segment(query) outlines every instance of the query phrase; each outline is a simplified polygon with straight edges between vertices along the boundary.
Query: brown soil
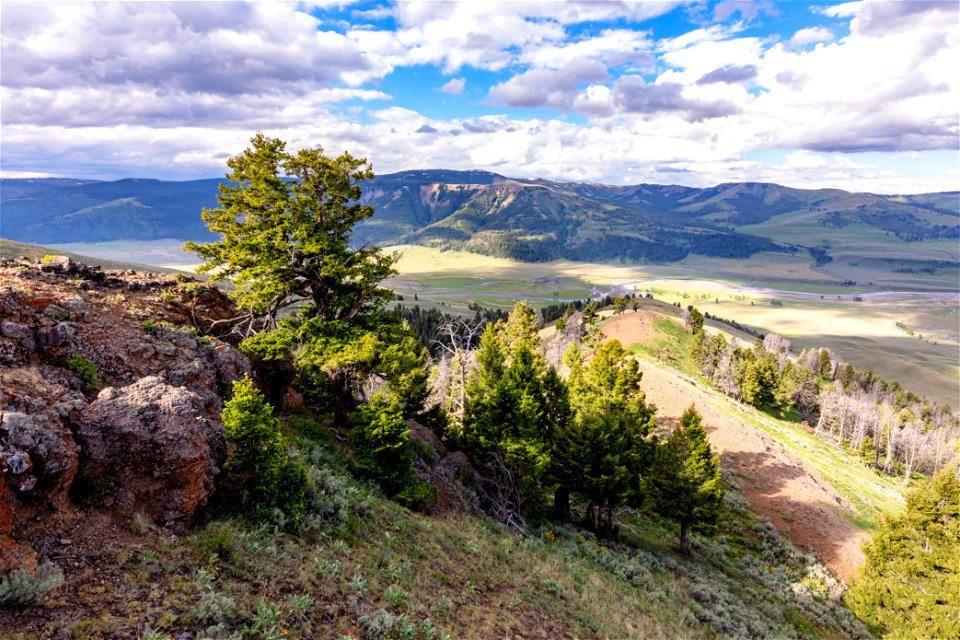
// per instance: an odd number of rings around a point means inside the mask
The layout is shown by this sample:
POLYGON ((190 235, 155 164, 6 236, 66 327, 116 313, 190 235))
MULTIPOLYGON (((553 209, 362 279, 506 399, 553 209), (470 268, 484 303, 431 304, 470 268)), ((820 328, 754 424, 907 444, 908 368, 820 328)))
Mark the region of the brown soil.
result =
POLYGON ((640 310, 638 311, 626 311, 621 315, 609 318, 602 326, 604 334, 610 339, 619 340, 624 347, 638 343, 646 343, 656 337, 656 332, 652 325, 653 320, 657 315, 647 311, 640 310))
MULTIPOLYGON (((702 416, 714 450, 721 456, 722 466, 734 472, 740 488, 756 512, 768 518, 778 530, 799 547, 812 549, 823 563, 848 584, 865 560, 861 546, 866 535, 845 518, 842 511, 855 512, 854 508, 813 468, 787 450, 771 436, 744 422, 723 414, 713 407, 713 401, 696 381, 677 371, 640 359, 640 367, 643 372, 642 387, 649 401, 656 405, 661 422, 667 426, 675 425, 684 411, 692 404, 702 416)), ((604 324, 604 334, 627 345, 649 340, 655 335, 651 325, 654 315, 640 311, 623 315, 604 324)))

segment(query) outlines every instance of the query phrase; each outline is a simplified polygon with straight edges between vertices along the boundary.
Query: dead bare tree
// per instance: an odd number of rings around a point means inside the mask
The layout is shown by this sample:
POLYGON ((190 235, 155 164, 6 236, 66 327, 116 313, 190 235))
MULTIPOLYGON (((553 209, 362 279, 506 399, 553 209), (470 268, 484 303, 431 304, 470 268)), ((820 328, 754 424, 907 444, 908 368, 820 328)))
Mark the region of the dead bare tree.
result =
POLYGON ((484 321, 457 319, 446 323, 440 327, 440 334, 442 338, 434 341, 441 353, 443 358, 452 370, 452 379, 449 385, 452 401, 451 413, 458 424, 462 426, 466 396, 466 382, 472 360, 471 353, 474 343, 485 325, 484 321))
POLYGON ((522 515, 522 509, 524 501, 514 471, 510 469, 499 454, 493 454, 489 462, 489 474, 478 487, 478 494, 484 506, 493 518, 515 533, 523 533, 526 529, 526 522, 522 515))

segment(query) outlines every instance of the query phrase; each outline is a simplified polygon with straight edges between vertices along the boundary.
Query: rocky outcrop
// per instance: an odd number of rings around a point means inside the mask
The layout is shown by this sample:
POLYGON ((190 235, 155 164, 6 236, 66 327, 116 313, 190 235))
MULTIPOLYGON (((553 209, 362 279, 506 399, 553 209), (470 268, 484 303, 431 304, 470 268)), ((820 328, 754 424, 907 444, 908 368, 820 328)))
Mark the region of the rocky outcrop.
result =
POLYGON ((96 400, 84 408, 76 422, 76 436, 81 448, 81 474, 84 479, 107 479, 111 480, 95 498, 124 514, 142 513, 163 525, 185 525, 203 507, 214 488, 214 479, 225 460, 227 452, 222 424, 210 417, 212 407, 217 405, 216 396, 203 396, 181 387, 175 387, 153 375, 121 389, 111 387, 101 391, 96 400))
POLYGON ((22 566, 31 567, 36 563, 31 550, 13 545, 13 536, 19 526, 46 514, 58 512, 69 506, 68 491, 75 477, 78 461, 78 448, 65 422, 84 402, 83 395, 70 387, 70 376, 58 369, 43 366, 14 369, 0 369, 0 546, 5 552, 0 555, 0 571, 22 566))
POLYGON ((234 312, 230 301, 217 288, 170 275, 123 271, 105 271, 58 256, 40 262, 0 260, 0 575, 13 568, 33 568, 37 559, 32 547, 49 535, 49 527, 83 514, 91 507, 119 516, 124 527, 128 517, 139 511, 157 524, 180 527, 194 518, 213 492, 215 476, 227 457, 220 417, 223 397, 232 383, 251 372, 249 361, 230 344, 202 333, 224 325, 234 312))
POLYGON ((428 513, 458 512, 471 511, 480 512, 475 493, 466 490, 465 486, 476 486, 481 482, 481 478, 474 468, 465 454, 461 451, 449 452, 434 432, 427 427, 413 420, 407 420, 406 424, 410 434, 411 441, 417 445, 417 453, 413 466, 419 479, 436 487, 439 499, 428 508, 428 513))

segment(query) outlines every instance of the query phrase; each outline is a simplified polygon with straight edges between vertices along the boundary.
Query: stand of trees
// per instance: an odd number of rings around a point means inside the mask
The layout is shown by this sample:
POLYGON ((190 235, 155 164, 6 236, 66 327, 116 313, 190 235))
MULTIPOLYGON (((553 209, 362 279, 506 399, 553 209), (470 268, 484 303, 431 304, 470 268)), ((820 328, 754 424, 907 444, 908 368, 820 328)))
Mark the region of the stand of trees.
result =
POLYGON ((790 342, 775 334, 768 334, 748 349, 728 343, 724 335, 695 330, 691 355, 703 372, 721 391, 745 403, 785 416, 795 416, 814 425, 814 432, 823 439, 859 452, 865 461, 890 474, 902 473, 906 479, 913 473, 934 474, 955 457, 955 446, 960 436, 960 420, 946 407, 930 403, 905 390, 901 385, 875 376, 872 371, 857 371, 848 363, 843 363, 827 349, 805 349, 795 359, 790 357, 790 342))
POLYGON ((506 321, 486 326, 466 386, 466 403, 462 424, 457 427, 460 443, 486 478, 480 492, 491 514, 520 530, 530 518, 571 519, 573 501, 583 506, 583 524, 603 535, 616 536, 615 516, 620 508, 651 508, 680 524, 681 550, 688 554, 687 533, 690 528, 708 533, 717 522, 722 491, 717 460, 711 453, 697 415, 691 408, 686 423, 663 443, 656 435, 655 407, 647 403, 640 387, 641 375, 636 361, 628 357, 620 342, 591 340, 596 310, 592 304, 585 307, 579 332, 584 341, 572 341, 562 360, 569 371, 566 381, 541 353, 536 315, 525 303, 519 302, 506 321))
MULTIPOLYGON (((456 319, 417 309, 384 313, 384 304, 393 295, 378 284, 392 273, 396 258, 375 247, 352 248, 349 240, 353 226, 373 213, 360 203, 360 183, 372 175, 366 162, 346 154, 332 159, 316 148, 288 154, 283 141, 258 134, 244 153, 230 160, 229 185, 221 187, 220 208, 202 212, 204 219, 221 240, 207 244, 188 243, 187 248, 207 260, 200 269, 231 280, 241 313, 229 328, 243 337, 240 347, 254 362, 267 397, 275 398, 292 382, 313 410, 331 415, 333 427, 349 432, 354 472, 376 481, 387 495, 412 508, 423 508, 437 496, 414 472, 415 451, 406 422, 413 417, 440 425, 451 446, 463 448, 482 477, 476 489, 487 512, 517 531, 531 519, 572 517, 572 503, 583 505, 587 527, 614 536, 618 508, 650 506, 680 525, 681 551, 689 554, 688 530, 709 531, 719 515, 720 476, 697 415, 691 409, 681 426, 662 444, 656 436, 655 408, 645 402, 638 367, 617 342, 601 344, 597 301, 580 305, 582 313, 563 313, 571 339, 564 361, 570 372, 566 381, 541 351, 538 314, 521 301, 507 317, 477 311, 475 319, 456 319), (446 361, 448 374, 444 389, 450 414, 435 406, 428 416, 428 335, 435 353, 446 361), (296 303, 296 312, 280 314, 296 303)), ((286 461, 276 422, 263 396, 246 381, 224 415, 240 444, 229 466, 245 501, 270 509, 287 499, 302 502, 307 479, 286 461), (243 442, 270 444, 265 458, 243 442)), ((627 299, 608 300, 621 312, 627 299)))
POLYGON ((908 493, 904 512, 896 517, 886 519, 865 550, 867 559, 860 576, 846 596, 846 602, 857 615, 870 623, 877 635, 904 638, 960 638, 960 483, 956 468, 943 470, 908 493))

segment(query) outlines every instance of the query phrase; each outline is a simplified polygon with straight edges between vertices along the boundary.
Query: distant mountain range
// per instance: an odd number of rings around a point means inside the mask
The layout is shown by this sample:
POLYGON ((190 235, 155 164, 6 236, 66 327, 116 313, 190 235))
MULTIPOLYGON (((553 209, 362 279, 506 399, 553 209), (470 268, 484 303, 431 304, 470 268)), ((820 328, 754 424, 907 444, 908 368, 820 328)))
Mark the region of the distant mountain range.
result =
MULTIPOLYGON (((355 241, 385 244, 412 243, 536 261, 560 258, 596 261, 672 262, 694 254, 742 259, 760 251, 808 251, 826 260, 824 249, 803 244, 817 233, 797 233, 796 229, 866 229, 902 243, 960 237, 960 192, 891 196, 848 192, 837 189, 804 190, 763 183, 729 183, 703 189, 671 185, 646 184, 626 186, 513 179, 485 171, 420 170, 381 175, 364 185, 364 201, 375 207, 376 214, 355 229, 355 241)), ((16 240, 49 244, 169 238, 206 241, 212 238, 198 215, 203 208, 216 207, 218 179, 175 182, 141 179, 94 181, 62 179, 0 179, 0 236, 16 240)))

